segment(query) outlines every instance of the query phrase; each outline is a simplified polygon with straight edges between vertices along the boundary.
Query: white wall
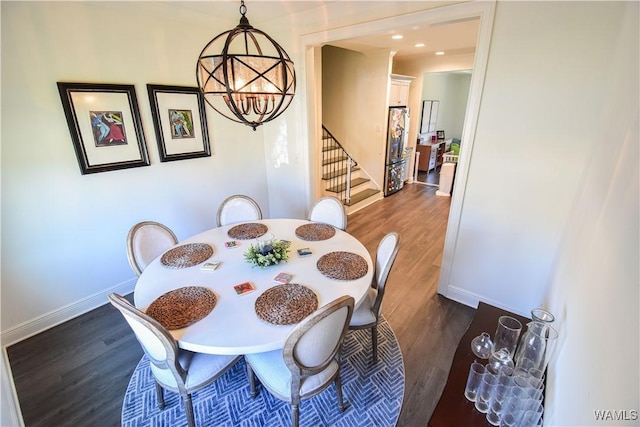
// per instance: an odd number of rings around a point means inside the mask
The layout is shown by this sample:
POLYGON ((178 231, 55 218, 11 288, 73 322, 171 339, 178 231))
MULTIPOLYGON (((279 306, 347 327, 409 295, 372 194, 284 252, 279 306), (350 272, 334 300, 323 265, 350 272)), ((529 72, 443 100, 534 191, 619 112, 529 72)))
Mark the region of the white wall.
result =
POLYGON ((386 151, 386 132, 388 116, 387 101, 387 93, 389 84, 389 52, 383 52, 364 54, 331 46, 324 46, 323 50, 323 88, 322 107, 323 123, 375 182, 381 189, 384 184, 384 166, 386 151))
POLYGON ((232 124, 208 109, 212 157, 160 163, 146 89, 146 83, 195 86, 194 69, 199 50, 211 35, 212 28, 198 30, 178 21, 163 26, 127 12, 127 3, 118 8, 74 2, 60 3, 2 2, 2 327, 4 332, 59 310, 93 298, 101 299, 107 291, 132 289, 134 275, 126 261, 125 240, 129 227, 141 220, 156 220, 170 226, 181 239, 215 225, 215 215, 219 202, 230 193, 247 193, 258 201, 268 216, 270 211, 262 132, 232 124), (56 81, 135 84, 151 166, 86 175, 80 174, 56 85, 56 81), (98 22, 110 22, 110 31, 103 31, 98 22))
POLYGON ((423 75, 422 96, 422 100, 439 100, 439 106, 437 120, 437 130, 444 130, 446 139, 456 138, 461 139, 471 78, 471 74, 448 72, 443 72, 439 73, 427 73, 423 75))
MULTIPOLYGON (((463 301, 482 300, 524 314, 541 302, 575 195, 584 184, 581 178, 590 151, 595 147, 604 147, 598 131, 600 125, 605 84, 610 78, 610 59, 617 40, 623 3, 599 2, 500 2, 497 6, 482 101, 471 158, 447 295, 463 301)), ((461 156, 465 154, 463 143, 461 156)))
POLYGON ((560 334, 557 358, 550 366, 547 382, 547 401, 549 425, 583 426, 588 425, 638 425, 640 362, 639 337, 639 271, 640 249, 639 211, 640 205, 639 170, 640 154, 639 133, 639 50, 640 31, 638 23, 639 9, 637 2, 629 2, 618 10, 622 12, 608 64, 608 78, 604 81, 600 115, 594 137, 602 143, 591 151, 588 166, 582 176, 582 189, 571 209, 571 216, 552 273, 544 303, 558 316, 560 334), (596 421, 594 410, 618 411, 621 420, 596 421))

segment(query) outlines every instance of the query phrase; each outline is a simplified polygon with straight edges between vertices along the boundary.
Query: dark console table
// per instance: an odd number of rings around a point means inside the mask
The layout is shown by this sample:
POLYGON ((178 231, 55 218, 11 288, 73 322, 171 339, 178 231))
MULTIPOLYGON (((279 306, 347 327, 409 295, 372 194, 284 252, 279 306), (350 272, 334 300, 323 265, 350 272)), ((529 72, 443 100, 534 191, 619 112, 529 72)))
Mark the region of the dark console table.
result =
MULTIPOLYGON (((523 326, 523 334, 526 329, 526 324, 531 320, 481 302, 480 302, 473 320, 460 342, 456 350, 446 384, 442 394, 428 425, 432 427, 445 427, 462 426, 467 427, 480 426, 484 427, 491 426, 486 419, 484 414, 476 410, 473 402, 468 401, 464 395, 464 391, 471 363, 478 358, 471 352, 471 341, 483 332, 488 332, 493 338, 498 322, 498 318, 503 315, 509 315, 519 320, 523 326)), ((484 364, 487 360, 478 360, 484 364)))

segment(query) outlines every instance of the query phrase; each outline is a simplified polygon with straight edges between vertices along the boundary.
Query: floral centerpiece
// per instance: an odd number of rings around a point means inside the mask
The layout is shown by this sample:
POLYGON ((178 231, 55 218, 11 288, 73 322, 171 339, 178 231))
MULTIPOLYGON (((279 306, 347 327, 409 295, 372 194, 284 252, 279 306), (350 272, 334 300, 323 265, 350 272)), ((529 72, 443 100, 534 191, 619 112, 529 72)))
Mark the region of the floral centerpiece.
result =
POLYGON ((289 255, 288 255, 290 243, 271 238, 258 240, 258 244, 250 246, 244 256, 245 261, 262 268, 288 261, 289 255))

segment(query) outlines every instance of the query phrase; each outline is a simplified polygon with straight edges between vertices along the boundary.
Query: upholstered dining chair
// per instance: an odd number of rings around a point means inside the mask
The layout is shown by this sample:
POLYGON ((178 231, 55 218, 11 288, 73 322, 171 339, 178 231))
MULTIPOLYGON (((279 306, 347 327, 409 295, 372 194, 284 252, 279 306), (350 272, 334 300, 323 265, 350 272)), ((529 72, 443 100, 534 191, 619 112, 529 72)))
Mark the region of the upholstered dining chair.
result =
POLYGON ((234 223, 262 219, 262 212, 257 202, 248 196, 244 195, 232 195, 224 200, 218 209, 216 218, 218 227, 234 223))
POLYGON ((168 227, 160 223, 152 221, 143 221, 133 226, 130 230, 127 237, 127 254, 129 263, 134 272, 139 276, 146 267, 156 258, 170 248, 179 242, 174 232, 168 227))
POLYGON ((354 309, 354 299, 349 296, 343 296, 322 307, 300 322, 289 334, 282 349, 269 352, 245 355, 252 398, 257 395, 255 384, 254 373, 268 391, 276 397, 291 404, 292 427, 297 427, 299 423, 299 401, 310 398, 323 391, 333 382, 335 382, 339 408, 343 412, 348 406, 343 400, 340 373, 340 350, 354 309))
POLYGON ((344 206, 338 198, 328 196, 320 198, 316 201, 311 210, 308 219, 311 221, 324 223, 332 225, 342 230, 346 230, 347 226, 347 215, 344 206))
POLYGON ((212 383, 238 362, 241 356, 214 355, 197 353, 179 349, 177 343, 166 329, 159 323, 136 308, 120 295, 113 293, 109 296, 110 303, 121 312, 132 329, 150 362, 151 371, 155 380, 158 407, 163 410, 165 406, 163 389, 178 392, 182 398, 189 427, 195 427, 195 420, 191 397, 192 393, 204 388, 212 383))
POLYGON ((375 268, 372 285, 365 299, 354 313, 351 320, 349 328, 352 330, 365 329, 371 329, 372 344, 373 352, 373 360, 375 364, 378 358, 377 345, 377 337, 378 339, 377 327, 380 315, 382 302, 388 277, 399 250, 399 235, 395 232, 390 232, 383 237, 379 243, 377 248, 375 264, 375 268))

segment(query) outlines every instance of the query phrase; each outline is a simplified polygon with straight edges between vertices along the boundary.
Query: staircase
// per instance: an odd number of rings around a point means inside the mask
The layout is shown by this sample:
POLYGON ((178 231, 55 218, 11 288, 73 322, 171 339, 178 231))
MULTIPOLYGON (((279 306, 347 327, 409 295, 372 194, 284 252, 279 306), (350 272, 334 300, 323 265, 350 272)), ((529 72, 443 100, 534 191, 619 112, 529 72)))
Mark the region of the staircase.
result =
POLYGON ((347 208, 347 212, 350 213, 367 204, 368 199, 380 193, 380 190, 365 172, 332 134, 323 125, 322 140, 322 179, 325 183, 324 193, 335 197, 342 201, 347 208))

